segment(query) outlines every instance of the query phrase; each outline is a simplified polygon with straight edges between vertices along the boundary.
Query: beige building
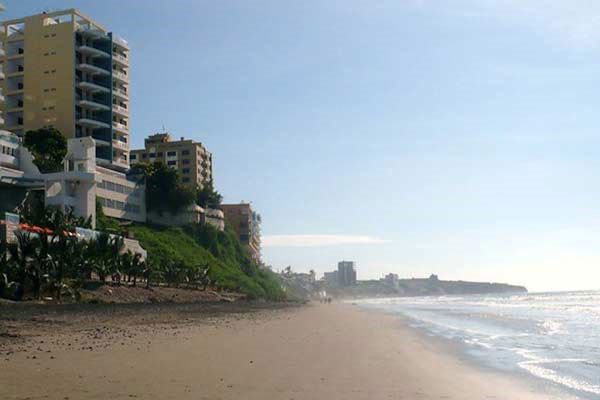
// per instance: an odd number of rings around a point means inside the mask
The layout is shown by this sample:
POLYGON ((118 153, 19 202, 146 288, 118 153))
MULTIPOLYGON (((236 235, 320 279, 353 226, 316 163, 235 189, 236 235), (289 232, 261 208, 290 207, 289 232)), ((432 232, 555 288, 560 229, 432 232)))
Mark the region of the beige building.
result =
POLYGON ((77 10, 71 9, 65 11, 40 14, 4 22, 0 31, 0 39, 2 43, 0 79, 2 94, 3 128, 21 136, 28 131, 46 127, 55 127, 68 138, 93 137, 96 144, 95 154, 97 163, 114 170, 125 171, 129 166, 129 44, 77 10))
POLYGON ((212 155, 201 143, 190 140, 186 140, 182 137, 179 141, 172 141, 171 136, 167 133, 160 133, 149 136, 145 140, 145 149, 131 151, 131 164, 149 162, 161 161, 169 166, 178 170, 183 183, 190 184, 195 184, 202 186, 213 179, 213 164, 212 155))
POLYGON ((224 213, 226 224, 234 230, 238 236, 241 243, 245 245, 251 257, 257 262, 261 263, 261 241, 260 232, 261 216, 253 210, 251 204, 247 203, 242 203, 238 204, 222 204, 221 208, 224 213))

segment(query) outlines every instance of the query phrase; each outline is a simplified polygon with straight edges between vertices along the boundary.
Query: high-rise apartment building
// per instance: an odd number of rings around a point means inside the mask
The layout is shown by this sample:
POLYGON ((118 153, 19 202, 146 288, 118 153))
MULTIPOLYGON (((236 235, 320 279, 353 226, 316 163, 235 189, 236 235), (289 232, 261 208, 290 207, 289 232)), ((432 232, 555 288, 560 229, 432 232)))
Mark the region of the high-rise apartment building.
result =
POLYGON ((91 137, 95 139, 97 164, 122 172, 129 168, 129 44, 77 10, 71 9, 65 11, 40 14, 4 22, 0 34, 2 68, 0 74, 3 99, 3 128, 21 136, 28 131, 48 127, 55 127, 68 138, 91 137))
POLYGON ((161 161, 169 166, 178 170, 184 184, 195 184, 201 186, 213 180, 213 166, 212 155, 201 143, 190 140, 186 140, 182 137, 179 141, 172 141, 171 136, 167 133, 159 133, 150 136, 145 139, 145 149, 131 151, 131 164, 149 162, 161 161))
POLYGON ((245 245, 249 254, 256 262, 260 263, 261 257, 260 253, 261 249, 261 241, 260 232, 261 216, 253 210, 251 204, 247 203, 241 203, 239 204, 222 204, 221 207, 225 217, 226 224, 234 230, 238 236, 241 243, 245 245))
POLYGON ((357 276, 356 277, 355 263, 352 261, 339 261, 338 264, 338 281, 341 286, 348 286, 356 284, 357 276))

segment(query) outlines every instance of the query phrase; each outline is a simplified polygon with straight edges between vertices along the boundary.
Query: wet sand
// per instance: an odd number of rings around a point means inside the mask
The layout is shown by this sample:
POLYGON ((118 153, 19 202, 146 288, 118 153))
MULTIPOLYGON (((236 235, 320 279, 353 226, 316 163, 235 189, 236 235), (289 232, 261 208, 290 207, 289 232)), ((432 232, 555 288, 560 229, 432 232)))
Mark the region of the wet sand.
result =
POLYGON ((474 367, 441 344, 420 334, 396 316, 366 311, 347 304, 331 304, 270 310, 266 307, 245 311, 204 313, 195 311, 192 305, 184 312, 161 309, 165 319, 151 317, 152 313, 139 312, 145 317, 135 318, 122 313, 112 319, 72 317, 56 317, 42 333, 17 318, 4 318, 4 328, 33 336, 7 339, 0 348, 0 398, 5 399, 264 399, 478 399, 545 399, 549 397, 537 394, 523 381, 474 367))

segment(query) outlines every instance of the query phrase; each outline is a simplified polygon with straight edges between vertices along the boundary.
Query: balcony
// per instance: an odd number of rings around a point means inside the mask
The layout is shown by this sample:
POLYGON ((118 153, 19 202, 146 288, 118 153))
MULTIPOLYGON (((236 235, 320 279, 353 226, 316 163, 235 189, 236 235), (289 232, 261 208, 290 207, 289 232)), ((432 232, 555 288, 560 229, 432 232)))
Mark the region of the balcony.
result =
POLYGON ((20 104, 16 104, 12 106, 6 106, 8 107, 6 110, 7 113, 19 113, 23 112, 23 105, 22 103, 20 104))
POLYGON ((11 72, 5 74, 6 79, 7 78, 20 77, 24 76, 24 70, 19 70, 11 72))
POLYGON ((122 38, 121 38, 118 36, 113 34, 113 43, 127 50, 131 49, 129 47, 129 46, 128 42, 122 38))
POLYGON ((129 100, 129 96, 126 90, 119 88, 113 88, 113 94, 118 97, 125 100, 129 100))
POLYGON ((102 128, 110 128, 110 125, 104 122, 99 121, 89 118, 80 118, 76 120, 78 124, 90 127, 95 129, 102 128))
POLYGON ((114 70, 113 71, 113 78, 114 78, 118 81, 122 82, 123 83, 127 83, 129 82, 129 78, 127 74, 120 71, 114 70))
POLYGON ((109 71, 103 68, 90 64, 84 63, 82 63, 78 65, 78 69, 84 72, 91 73, 89 74, 96 75, 110 75, 109 71))
POLYGON ((5 50, 3 49, 4 48, 0 49, 0 57, 4 57, 6 54, 5 50))
POLYGON ((110 54, 101 50, 88 46, 78 46, 77 50, 86 55, 93 57, 101 57, 110 58, 110 54))
POLYGON ((112 162, 112 164, 115 166, 120 167, 127 170, 128 168, 129 170, 130 166, 126 158, 117 158, 116 156, 112 162))
POLYGON ((113 128, 118 131, 123 133, 128 134, 129 133, 129 129, 126 125, 113 121, 112 124, 113 128))
POLYGON ((22 131, 24 127, 22 123, 10 124, 9 122, 8 125, 5 121, 5 124, 4 129, 12 132, 16 134, 17 134, 17 131, 22 131))
POLYGON ((129 61, 128 57, 125 56, 118 53, 113 53, 113 60, 119 63, 124 66, 129 66, 129 61))
POLYGON ((90 82, 80 82, 78 85, 79 88, 87 90, 93 92, 91 93, 98 92, 103 92, 107 93, 110 92, 110 89, 106 87, 90 82))
POLYGON ((129 151, 129 148, 128 143, 113 139, 112 144, 113 142, 113 147, 125 151, 129 151))
POLYGON ((101 39, 108 40, 109 38, 105 32, 95 27, 83 26, 79 26, 78 33, 85 37, 96 39, 101 39))
POLYGON ((82 107, 94 110, 102 110, 107 111, 111 109, 110 107, 100 103, 98 103, 92 100, 86 99, 88 100, 79 100, 78 103, 79 106, 82 107))
POLYGON ((4 80, 6 76, 3 71, 0 71, 0 80, 4 80))
POLYGON ((96 144, 98 147, 103 146, 109 146, 111 145, 110 141, 104 140, 104 138, 100 136, 93 134, 92 133, 92 137, 96 143, 96 144))
POLYGON ((126 108, 116 104, 113 104, 113 112, 123 116, 129 116, 129 110, 126 108))

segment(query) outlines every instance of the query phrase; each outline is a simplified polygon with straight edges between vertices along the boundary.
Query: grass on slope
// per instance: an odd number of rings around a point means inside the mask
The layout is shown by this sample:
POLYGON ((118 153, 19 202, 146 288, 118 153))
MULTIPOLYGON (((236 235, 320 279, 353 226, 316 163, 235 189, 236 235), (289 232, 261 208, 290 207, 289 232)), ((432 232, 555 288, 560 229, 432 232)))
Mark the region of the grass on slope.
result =
POLYGON ((129 228, 134 233, 135 237, 148 252, 150 256, 159 266, 169 262, 178 262, 190 266, 199 265, 211 265, 210 277, 213 281, 221 287, 246 294, 252 298, 265 298, 271 300, 282 300, 285 296, 283 291, 274 273, 270 271, 259 269, 256 265, 248 256, 234 233, 230 231, 221 232, 210 226, 191 225, 183 227, 165 227, 150 225, 135 225, 129 228))

